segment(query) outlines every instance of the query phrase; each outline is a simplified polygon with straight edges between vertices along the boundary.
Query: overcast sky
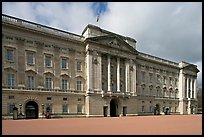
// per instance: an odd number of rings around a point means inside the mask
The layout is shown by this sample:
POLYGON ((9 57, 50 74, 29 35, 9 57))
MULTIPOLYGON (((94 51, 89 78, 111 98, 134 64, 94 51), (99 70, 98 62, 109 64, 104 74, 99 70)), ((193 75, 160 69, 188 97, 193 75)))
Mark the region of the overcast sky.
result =
POLYGON ((52 3, 44 2, 15 2, 9 3, 2 3, 2 13, 45 25, 78 34, 80 35, 87 24, 97 25, 104 29, 126 36, 134 38, 137 42, 137 50, 141 52, 166 59, 171 61, 178 62, 183 61, 197 65, 200 71, 198 74, 198 86, 202 88, 202 2, 136 2, 121 2, 105 3, 103 2, 99 3, 79 2, 73 3, 61 2, 57 3, 51 2, 52 3), (96 17, 100 13, 99 22, 96 22, 96 17))

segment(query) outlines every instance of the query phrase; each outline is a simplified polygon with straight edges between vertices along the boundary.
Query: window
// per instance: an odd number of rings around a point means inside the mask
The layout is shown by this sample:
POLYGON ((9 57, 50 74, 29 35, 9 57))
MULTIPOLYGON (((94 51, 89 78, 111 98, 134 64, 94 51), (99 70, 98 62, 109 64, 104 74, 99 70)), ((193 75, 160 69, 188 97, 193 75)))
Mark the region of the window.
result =
POLYGON ((34 54, 30 52, 28 53, 27 54, 27 64, 33 65, 34 63, 34 54))
POLYGON ((68 81, 64 79, 62 79, 62 90, 67 90, 68 88, 68 81))
POLYGON ((52 67, 52 60, 51 56, 45 56, 45 66, 48 67, 52 67))
POLYGON ((52 79, 50 78, 46 78, 46 89, 52 89, 52 79))
POLYGON ((63 113, 68 113, 68 105, 67 104, 63 104, 62 107, 63 113))
POLYGON ((16 106, 14 104, 10 104, 9 107, 9 114, 12 114, 13 112, 13 108, 16 106))
POLYGON ((7 60, 10 61, 14 61, 14 50, 10 49, 7 49, 7 60))
POLYGON ((157 75, 157 83, 158 83, 162 82, 160 80, 160 75, 157 75))
POLYGON ((51 100, 52 98, 51 97, 47 97, 47 100, 51 100))
POLYGON ((67 69, 68 67, 68 60, 66 58, 62 58, 62 60, 61 65, 62 69, 67 69))
POLYGON ((155 107, 151 106, 149 108, 150 113, 151 112, 153 112, 153 108, 155 107))
POLYGON ((46 112, 52 112, 52 104, 48 104, 50 103, 46 104, 46 112))
POLYGON ((141 109, 142 112, 144 112, 144 106, 142 106, 141 109))
POLYGON ((8 74, 8 85, 9 87, 13 87, 14 85, 14 81, 15 83, 14 78, 14 74, 8 74))
POLYGON ((77 113, 82 113, 82 105, 81 104, 77 104, 77 113))
POLYGON ((77 81, 77 90, 81 91, 82 89, 82 82, 81 81, 77 81))
POLYGON ((77 62, 77 71, 81 71, 81 62, 77 62))
POLYGON ((178 80, 176 78, 175 80, 175 87, 177 87, 177 84, 178 80))
POLYGON ((141 73, 141 81, 144 82, 145 80, 145 72, 143 70, 141 73))
POLYGON ((66 101, 67 99, 68 98, 63 98, 63 101, 66 101))
POLYGON ((34 77, 32 76, 28 76, 28 88, 30 89, 34 89, 34 77))
POLYGON ((166 76, 163 76, 163 83, 166 84, 166 76))
POLYGON ((169 77, 169 84, 172 85, 172 79, 173 78, 169 77))
POLYGON ((14 99, 16 97, 12 96, 7 97, 10 99, 14 99))
POLYGON ((153 75, 152 73, 149 73, 150 83, 152 83, 152 79, 153 75))

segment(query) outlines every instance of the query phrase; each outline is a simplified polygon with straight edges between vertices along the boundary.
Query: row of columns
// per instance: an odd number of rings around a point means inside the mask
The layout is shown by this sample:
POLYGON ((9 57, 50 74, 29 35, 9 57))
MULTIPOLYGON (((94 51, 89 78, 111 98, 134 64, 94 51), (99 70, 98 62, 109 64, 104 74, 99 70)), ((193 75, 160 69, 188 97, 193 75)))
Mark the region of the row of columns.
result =
MULTIPOLYGON (((90 53, 90 51, 87 51, 86 59, 87 65, 87 92, 92 91, 93 89, 94 82, 97 82, 99 90, 102 90, 101 84, 102 82, 101 63, 101 54, 100 57, 98 59, 99 67, 98 71, 100 71, 97 73, 98 81, 93 80, 93 65, 92 60, 93 56, 90 53)), ((129 92, 131 87, 131 89, 133 92, 134 94, 136 91, 136 65, 137 64, 133 63, 133 71, 131 77, 131 81, 129 76, 130 72, 129 70, 130 70, 129 64, 130 64, 129 60, 126 60, 125 63, 125 92, 129 92)), ((108 92, 111 92, 111 57, 109 54, 107 59, 108 63, 108 92)), ((121 58, 117 57, 117 70, 116 68, 117 75, 117 92, 119 92, 121 91, 120 86, 121 82, 120 84, 120 59, 121 58)))
POLYGON ((196 98, 196 90, 197 80, 196 79, 192 79, 188 77, 186 78, 187 80, 186 85, 187 83, 186 88, 186 93, 187 91, 186 96, 188 98, 196 98), (190 95, 189 93, 190 91, 190 95))

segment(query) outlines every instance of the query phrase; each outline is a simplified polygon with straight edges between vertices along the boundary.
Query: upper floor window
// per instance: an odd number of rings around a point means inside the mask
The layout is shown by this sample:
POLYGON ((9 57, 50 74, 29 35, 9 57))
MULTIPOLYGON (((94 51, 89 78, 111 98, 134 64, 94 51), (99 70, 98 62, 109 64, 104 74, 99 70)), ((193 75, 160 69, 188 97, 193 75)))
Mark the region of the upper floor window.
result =
POLYGON ((28 76, 28 82, 27 80, 28 84, 28 88, 30 89, 34 89, 34 77, 32 76, 28 76))
POLYGON ((28 52, 27 55, 27 64, 33 65, 34 63, 34 53, 28 52))
POLYGON ((8 86, 10 87, 14 86, 15 83, 14 74, 8 74, 8 86))
POLYGON ((160 75, 157 74, 157 83, 160 83, 161 82, 160 75))
POLYGON ((77 71, 81 71, 81 62, 77 62, 77 71))
POLYGON ((163 76, 163 83, 166 84, 166 76, 163 76))
POLYGON ((45 66, 48 67, 52 67, 52 57, 48 55, 46 55, 45 58, 45 66))
POLYGON ((77 90, 81 91, 82 89, 82 81, 77 81, 77 90))
POLYGON ((178 86, 177 83, 178 85, 178 80, 176 78, 175 80, 175 84, 176 88, 178 86))
POLYGON ((7 58, 7 60, 10 61, 14 61, 14 50, 10 49, 7 49, 7 54, 6 52, 7 58))
POLYGON ((68 88, 68 81, 66 79, 62 79, 62 90, 67 90, 68 88))
POLYGON ((52 78, 46 78, 46 89, 52 89, 52 78))
POLYGON ((150 77, 149 81, 150 79, 150 83, 152 83, 153 77, 152 79, 153 75, 152 73, 149 73, 149 79, 150 77))
POLYGON ((68 59, 64 58, 62 58, 61 67, 63 69, 67 69, 68 67, 68 59))
POLYGON ((169 77, 169 84, 172 85, 172 77, 169 77))
POLYGON ((145 72, 143 70, 141 73, 141 81, 144 82, 145 80, 145 72))

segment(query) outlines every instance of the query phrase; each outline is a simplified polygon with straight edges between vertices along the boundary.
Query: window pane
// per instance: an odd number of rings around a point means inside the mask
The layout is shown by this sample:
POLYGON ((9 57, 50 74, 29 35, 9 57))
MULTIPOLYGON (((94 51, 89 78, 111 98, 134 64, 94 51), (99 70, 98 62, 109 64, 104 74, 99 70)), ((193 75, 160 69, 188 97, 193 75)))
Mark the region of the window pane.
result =
POLYGON ((80 71, 81 69, 81 62, 77 62, 77 71, 80 71))
POLYGON ((62 88, 63 90, 67 90, 67 86, 68 88, 67 84, 67 80, 63 79, 62 80, 62 88))
POLYGON ((8 86, 14 86, 14 74, 8 74, 8 86))
POLYGON ((77 90, 81 90, 81 81, 77 81, 77 90))
POLYGON ((67 68, 67 59, 62 59, 62 68, 65 68, 63 69, 67 68))
POLYGON ((8 49, 7 52, 7 60, 9 61, 13 61, 13 53, 14 55, 13 50, 9 49, 8 49))
POLYGON ((63 113, 67 113, 68 111, 68 105, 67 104, 63 104, 63 113))
POLYGON ((28 76, 28 88, 34 89, 34 77, 32 76, 28 76))
POLYGON ((13 108, 16 106, 14 104, 10 104, 9 107, 9 113, 13 113, 13 108))
POLYGON ((77 106, 77 111, 78 113, 82 113, 82 106, 83 105, 79 104, 77 106))
POLYGON ((46 89, 52 89, 52 79, 50 78, 46 78, 46 89))
POLYGON ((27 64, 34 64, 34 57, 33 53, 27 53, 27 64))
POLYGON ((45 59, 45 64, 47 67, 51 67, 51 57, 50 56, 46 56, 45 59))

